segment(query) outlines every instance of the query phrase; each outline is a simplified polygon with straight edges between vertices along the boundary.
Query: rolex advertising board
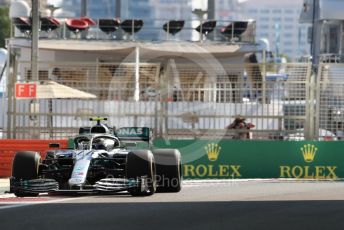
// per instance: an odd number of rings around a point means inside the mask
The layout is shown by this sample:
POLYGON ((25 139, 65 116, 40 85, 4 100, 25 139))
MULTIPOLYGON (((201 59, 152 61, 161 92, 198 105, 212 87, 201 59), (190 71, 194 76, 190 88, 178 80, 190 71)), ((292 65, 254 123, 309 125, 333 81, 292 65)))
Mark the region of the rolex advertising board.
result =
POLYGON ((222 140, 218 141, 214 140, 154 140, 154 145, 159 148, 178 148, 182 154, 183 172, 184 179, 220 179, 265 178, 285 178, 314 179, 319 180, 328 179, 332 180, 342 178, 344 178, 344 142, 296 141, 298 142, 286 141, 240 141, 222 140))

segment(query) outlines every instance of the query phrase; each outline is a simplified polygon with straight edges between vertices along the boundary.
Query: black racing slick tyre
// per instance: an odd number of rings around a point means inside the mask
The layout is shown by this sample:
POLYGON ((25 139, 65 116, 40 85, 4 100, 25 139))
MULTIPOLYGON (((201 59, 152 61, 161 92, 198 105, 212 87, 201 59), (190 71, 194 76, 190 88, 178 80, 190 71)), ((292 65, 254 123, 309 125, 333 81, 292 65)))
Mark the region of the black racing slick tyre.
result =
POLYGON ((181 169, 181 156, 180 152, 176 149, 158 149, 153 151, 154 156, 156 164, 157 178, 157 192, 179 192, 181 189, 182 176, 181 169))
POLYGON ((156 170, 154 157, 151 151, 147 150, 136 150, 129 153, 127 157, 127 177, 129 180, 144 181, 146 186, 142 187, 141 185, 130 188, 128 191, 132 196, 148 196, 154 194, 156 190, 156 170))
MULTIPOLYGON (((14 181, 27 180, 37 179, 38 177, 38 173, 40 161, 40 155, 36 152, 26 151, 22 151, 24 152, 17 152, 14 158, 13 162, 12 173, 12 177, 14 181)), ((13 187, 14 194, 18 197, 32 196, 36 196, 39 194, 37 193, 24 192, 14 188, 13 187)))

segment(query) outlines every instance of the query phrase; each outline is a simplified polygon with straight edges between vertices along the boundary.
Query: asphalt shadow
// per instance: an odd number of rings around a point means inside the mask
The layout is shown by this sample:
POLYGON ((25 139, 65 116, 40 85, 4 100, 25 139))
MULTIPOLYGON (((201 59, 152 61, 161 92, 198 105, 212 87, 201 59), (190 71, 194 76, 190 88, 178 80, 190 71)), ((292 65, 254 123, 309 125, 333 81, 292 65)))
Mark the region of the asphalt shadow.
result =
POLYGON ((343 215, 344 211, 344 201, 236 201, 234 202, 182 202, 178 203, 168 202, 149 203, 142 202, 132 203, 128 202, 122 203, 52 203, 18 207, 6 209, 0 209, 0 229, 24 229, 28 230, 47 229, 51 230, 70 229, 91 230, 98 229, 198 229, 216 230, 221 229, 284 229, 288 230, 293 229, 344 229, 343 215))

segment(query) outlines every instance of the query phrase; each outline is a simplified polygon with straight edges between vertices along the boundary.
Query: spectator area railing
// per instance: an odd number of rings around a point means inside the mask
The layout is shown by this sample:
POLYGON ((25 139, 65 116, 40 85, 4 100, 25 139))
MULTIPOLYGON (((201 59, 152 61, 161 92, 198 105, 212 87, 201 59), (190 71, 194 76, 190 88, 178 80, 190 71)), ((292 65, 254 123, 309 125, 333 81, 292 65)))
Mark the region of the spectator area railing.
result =
MULTIPOLYGON (((306 139, 330 138, 340 129, 329 114, 332 110, 332 101, 336 101, 341 110, 343 101, 341 94, 340 78, 334 83, 333 73, 325 68, 333 68, 324 65, 317 82, 311 75, 311 64, 306 63, 274 64, 226 64, 213 66, 210 70, 200 63, 183 63, 171 61, 165 65, 158 63, 140 63, 137 78, 136 65, 132 63, 113 63, 107 62, 83 63, 43 62, 39 63, 40 81, 52 80, 63 85, 96 95, 97 99, 83 99, 78 97, 67 99, 52 98, 38 100, 40 109, 35 110, 30 100, 10 100, 12 108, 8 106, 8 100, 2 100, 2 108, 10 108, 2 111, 4 136, 11 138, 45 138, 58 139, 73 136, 78 132, 79 127, 91 125, 88 118, 95 115, 109 117, 108 124, 112 126, 147 126, 153 128, 155 137, 166 137, 182 139, 197 138, 231 138, 242 130, 230 130, 224 129, 239 115, 244 116, 247 122, 253 123, 256 127, 250 130, 253 139, 301 140, 306 139), (335 90, 328 87, 332 84, 335 90), (327 131, 319 132, 320 128, 327 131)), ((19 82, 30 82, 30 62, 18 62, 19 82)), ((336 71, 340 74, 341 68, 337 67, 336 71)))
POLYGON ((154 129, 154 136, 184 139, 191 138, 231 138, 241 130, 225 130, 237 115, 245 116, 247 122, 253 123, 256 127, 250 130, 253 139, 301 140, 306 139, 334 140, 343 138, 344 104, 344 82, 342 78, 344 71, 344 65, 337 63, 324 63, 320 65, 317 75, 311 75, 311 67, 309 63, 269 64, 228 64, 216 65, 209 68, 201 63, 182 63, 171 60, 165 65, 158 63, 140 63, 138 72, 139 80, 134 80, 137 72, 135 63, 119 63, 103 62, 85 63, 43 62, 39 63, 39 81, 51 80, 63 85, 96 95, 97 99, 83 99, 78 97, 67 99, 52 98, 39 100, 39 110, 35 111, 30 100, 17 100, 13 98, 8 99, 9 91, 14 89, 15 82, 31 82, 30 62, 19 62, 17 66, 18 78, 9 82, 11 87, 3 86, 5 90, 1 97, 0 138, 48 138, 57 139, 69 137, 76 134, 80 126, 90 126, 88 118, 95 115, 109 117, 108 123, 113 126, 148 126, 154 129))

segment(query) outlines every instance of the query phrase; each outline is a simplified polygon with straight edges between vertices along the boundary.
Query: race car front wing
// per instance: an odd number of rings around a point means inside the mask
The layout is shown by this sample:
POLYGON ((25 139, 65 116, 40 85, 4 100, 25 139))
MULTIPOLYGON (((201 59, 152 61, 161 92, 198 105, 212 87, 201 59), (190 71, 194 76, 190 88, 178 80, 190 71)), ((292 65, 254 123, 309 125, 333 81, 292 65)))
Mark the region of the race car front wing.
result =
POLYGON ((22 180, 16 180, 13 178, 11 178, 10 183, 10 191, 13 192, 17 191, 15 192, 34 193, 44 193, 58 190, 59 187, 58 182, 52 179, 42 179, 22 180))
POLYGON ((142 177, 136 179, 114 178, 108 178, 102 179, 91 186, 86 188, 83 187, 67 189, 60 190, 59 187, 58 182, 53 179, 43 179, 21 180, 16 180, 13 178, 11 178, 10 183, 10 192, 15 192, 13 191, 28 193, 61 193, 65 194, 72 193, 113 193, 118 192, 125 191, 131 188, 139 187, 143 191, 148 188, 147 177, 142 177))

